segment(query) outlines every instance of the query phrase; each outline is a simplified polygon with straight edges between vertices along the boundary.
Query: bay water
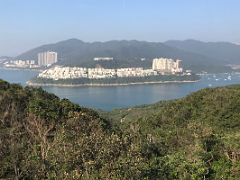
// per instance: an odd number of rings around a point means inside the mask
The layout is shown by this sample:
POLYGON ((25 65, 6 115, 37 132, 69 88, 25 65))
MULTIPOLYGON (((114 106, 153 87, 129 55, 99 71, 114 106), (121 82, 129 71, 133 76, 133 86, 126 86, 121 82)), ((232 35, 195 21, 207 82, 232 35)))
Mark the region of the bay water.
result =
MULTIPOLYGON (((125 86, 97 87, 43 87, 43 89, 51 93, 55 94, 61 98, 66 98, 77 104, 90 108, 106 110, 107 111, 118 108, 123 108, 140 105, 153 103, 157 102, 161 100, 169 100, 174 99, 181 98, 191 93, 196 91, 207 87, 211 87, 224 86, 234 84, 240 84, 240 73, 224 73, 222 74, 209 74, 201 75, 201 80, 191 83, 178 83, 156 84, 133 85, 125 86)), ((11 83, 17 83, 25 86, 27 81, 36 76, 39 72, 31 70, 18 70, 6 69, 0 68, 0 78, 7 81, 11 83)))

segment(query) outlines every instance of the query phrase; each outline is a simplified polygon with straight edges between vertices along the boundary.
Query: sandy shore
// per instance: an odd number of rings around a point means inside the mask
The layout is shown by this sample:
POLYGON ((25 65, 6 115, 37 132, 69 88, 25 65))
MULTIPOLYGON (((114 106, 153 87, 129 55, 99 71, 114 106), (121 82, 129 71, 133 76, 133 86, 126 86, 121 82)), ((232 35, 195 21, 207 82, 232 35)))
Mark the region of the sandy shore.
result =
POLYGON ((113 84, 82 84, 45 84, 37 83, 33 83, 29 81, 28 81, 25 83, 29 86, 42 87, 47 87, 45 86, 51 87, 49 86, 58 87, 100 87, 117 86, 122 86, 135 85, 152 84, 159 84, 176 83, 192 83, 197 82, 200 80, 197 80, 193 81, 161 81, 145 82, 141 82, 129 83, 113 84))

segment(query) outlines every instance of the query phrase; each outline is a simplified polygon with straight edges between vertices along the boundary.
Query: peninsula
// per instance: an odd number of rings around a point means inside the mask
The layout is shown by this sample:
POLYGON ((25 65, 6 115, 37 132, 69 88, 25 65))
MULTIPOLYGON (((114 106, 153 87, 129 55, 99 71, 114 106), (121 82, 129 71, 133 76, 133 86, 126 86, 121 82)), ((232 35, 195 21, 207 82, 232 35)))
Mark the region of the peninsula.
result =
POLYGON ((27 82, 28 85, 35 86, 105 86, 126 85, 143 84, 158 83, 181 82, 195 82, 200 78, 196 75, 192 74, 190 70, 184 71, 182 67, 182 61, 177 59, 175 62, 173 59, 161 58, 154 58, 152 64, 152 69, 145 69, 142 67, 134 67, 113 69, 109 69, 103 68, 99 66, 95 68, 75 67, 54 66, 41 72, 37 77, 27 82))

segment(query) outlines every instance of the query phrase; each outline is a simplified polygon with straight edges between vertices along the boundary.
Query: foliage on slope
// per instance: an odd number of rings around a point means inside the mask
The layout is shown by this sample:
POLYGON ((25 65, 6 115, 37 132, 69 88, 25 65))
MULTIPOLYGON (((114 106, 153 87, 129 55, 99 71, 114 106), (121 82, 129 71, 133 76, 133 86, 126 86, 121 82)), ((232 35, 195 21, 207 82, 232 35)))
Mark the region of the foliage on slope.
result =
POLYGON ((1 80, 0 85, 0 178, 33 179, 55 178, 66 179, 79 179, 77 178, 92 179, 98 178, 109 179, 120 176, 125 177, 138 176, 139 174, 135 168, 131 171, 126 171, 128 158, 130 155, 128 151, 129 139, 123 139, 111 130, 110 124, 98 116, 96 112, 73 104, 66 100, 61 100, 52 94, 49 94, 40 89, 24 88, 17 85, 11 85, 1 80), (115 161, 122 161, 122 163, 115 163, 115 161))
POLYGON ((123 130, 130 132, 137 128, 135 133, 142 137, 147 137, 152 144, 156 145, 156 149, 160 147, 166 146, 166 154, 161 158, 167 166, 171 177, 185 179, 191 178, 228 179, 239 179, 240 177, 240 128, 240 86, 225 87, 212 89, 205 89, 192 94, 185 98, 179 100, 162 102, 152 105, 126 109, 116 110, 109 113, 103 113, 103 117, 108 117, 123 130))
POLYGON ((238 179, 240 167, 240 147, 239 143, 240 137, 239 133, 240 123, 240 86, 203 90, 180 100, 163 102, 149 106, 133 108, 126 110, 116 111, 100 116, 94 111, 75 105, 65 99, 61 100, 53 94, 47 93, 40 89, 26 88, 0 81, 0 178, 11 179, 118 179, 219 179, 238 179))

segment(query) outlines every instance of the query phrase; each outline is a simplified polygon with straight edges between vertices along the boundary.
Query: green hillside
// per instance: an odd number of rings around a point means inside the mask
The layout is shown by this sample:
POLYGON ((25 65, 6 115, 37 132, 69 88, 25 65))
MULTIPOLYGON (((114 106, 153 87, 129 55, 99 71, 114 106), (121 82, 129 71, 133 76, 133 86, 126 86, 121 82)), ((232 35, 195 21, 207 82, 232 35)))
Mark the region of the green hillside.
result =
POLYGON ((0 80, 0 179, 240 179, 240 172, 240 86, 236 86, 202 90, 180 100, 162 102, 152 105, 119 110, 108 113, 102 111, 100 115, 95 111, 73 104, 66 99, 62 100, 52 94, 47 93, 41 89, 30 88, 8 83, 0 80))
POLYGON ((179 100, 161 102, 151 105, 141 106, 127 109, 115 110, 109 113, 102 113, 104 117, 109 119, 124 132, 134 132, 141 140, 144 136, 156 147, 149 152, 159 152, 159 148, 164 149, 166 153, 161 160, 164 159, 164 163, 168 165, 168 170, 172 177, 179 179, 202 179, 206 178, 211 179, 239 179, 240 177, 240 105, 240 86, 231 86, 212 89, 204 89, 179 100))
POLYGON ((143 67, 147 68, 151 67, 152 63, 152 59, 158 57, 163 57, 177 59, 183 59, 183 64, 185 69, 191 69, 197 72, 203 71, 212 72, 224 72, 231 71, 231 68, 225 66, 226 64, 219 60, 215 58, 210 57, 192 52, 183 50, 173 47, 171 47, 163 43, 149 42, 132 40, 130 41, 122 40, 124 41, 119 41, 95 42, 89 43, 76 39, 71 39, 63 41, 57 43, 44 45, 30 50, 16 57, 18 59, 37 59, 37 54, 41 52, 48 51, 54 51, 58 53, 58 57, 59 61, 58 64, 70 66, 75 66, 94 67, 98 64, 105 68, 135 67, 143 67), (113 57, 115 60, 108 62, 103 61, 101 62, 97 61, 97 62, 92 59, 95 57, 113 57), (141 58, 145 58, 146 60, 142 62, 141 58))

